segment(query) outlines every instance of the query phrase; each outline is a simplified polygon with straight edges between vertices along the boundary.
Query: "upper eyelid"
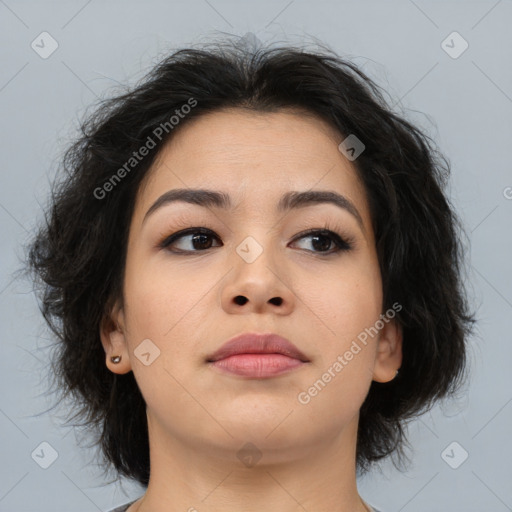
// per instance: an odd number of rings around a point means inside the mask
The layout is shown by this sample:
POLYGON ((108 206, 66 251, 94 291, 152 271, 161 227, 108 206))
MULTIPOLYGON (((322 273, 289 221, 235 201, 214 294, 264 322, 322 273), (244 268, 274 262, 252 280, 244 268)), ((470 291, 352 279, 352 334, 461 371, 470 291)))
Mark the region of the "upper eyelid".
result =
MULTIPOLYGON (((220 229, 214 228, 211 219, 207 218, 198 218, 190 217, 187 213, 178 215, 172 218, 171 226, 167 228, 170 232, 171 228, 174 233, 191 228, 205 228, 215 232, 225 229, 231 233, 234 231, 231 228, 227 227, 225 223, 221 221, 222 226, 220 229)), ((348 232, 353 233, 353 230, 349 223, 345 227, 346 219, 341 219, 329 217, 312 221, 311 217, 307 217, 304 222, 312 227, 306 227, 302 230, 305 231, 312 229, 328 229, 342 236, 348 232), (329 225, 329 227, 325 228, 324 225, 329 225)), ((275 223, 270 230, 273 231, 277 230, 275 223)))

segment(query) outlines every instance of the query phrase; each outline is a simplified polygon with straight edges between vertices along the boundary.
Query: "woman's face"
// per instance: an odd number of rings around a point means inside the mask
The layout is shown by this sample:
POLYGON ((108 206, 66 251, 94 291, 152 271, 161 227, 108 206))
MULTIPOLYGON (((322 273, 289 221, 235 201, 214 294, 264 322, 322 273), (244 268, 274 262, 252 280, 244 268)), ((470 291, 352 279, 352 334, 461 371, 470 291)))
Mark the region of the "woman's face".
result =
POLYGON ((340 434, 355 436, 358 413, 372 380, 391 381, 401 361, 401 335, 393 320, 384 323, 378 334, 361 343, 363 333, 378 321, 382 312, 382 286, 367 198, 353 166, 337 148, 343 138, 318 118, 286 112, 260 113, 232 110, 205 115, 182 127, 160 154, 138 195, 130 228, 125 272, 123 308, 112 312, 119 329, 101 333, 110 370, 121 374, 132 370, 146 402, 150 434, 174 443, 205 447, 222 457, 249 441, 270 458, 286 452, 291 457, 339 438, 340 434), (246 332, 275 333, 291 341, 309 360, 284 373, 260 378, 226 372, 208 362, 208 358, 233 336, 246 332), (193 204, 183 201, 161 202, 156 208, 150 208, 166 193, 180 189, 190 192, 199 188, 229 197, 230 207, 193 204), (328 202, 306 202, 287 209, 278 208, 282 198, 293 192, 297 194, 321 191, 342 195, 344 207, 328 202), (190 228, 197 228, 166 245, 171 234, 190 228), (122 362, 114 366, 109 360, 112 354, 123 354, 122 362), (333 231, 333 235, 303 233, 311 229, 333 231))

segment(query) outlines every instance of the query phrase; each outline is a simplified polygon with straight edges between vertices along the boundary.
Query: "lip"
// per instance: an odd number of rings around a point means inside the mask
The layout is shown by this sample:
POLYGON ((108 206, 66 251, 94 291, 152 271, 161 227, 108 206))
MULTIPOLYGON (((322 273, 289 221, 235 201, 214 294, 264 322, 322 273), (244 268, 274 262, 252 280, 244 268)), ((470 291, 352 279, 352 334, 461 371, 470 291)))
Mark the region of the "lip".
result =
POLYGON ((207 358, 207 362, 222 371, 247 377, 262 378, 276 376, 293 370, 311 361, 295 345, 285 338, 273 333, 251 333, 247 332, 236 336, 230 339, 215 352, 207 358))

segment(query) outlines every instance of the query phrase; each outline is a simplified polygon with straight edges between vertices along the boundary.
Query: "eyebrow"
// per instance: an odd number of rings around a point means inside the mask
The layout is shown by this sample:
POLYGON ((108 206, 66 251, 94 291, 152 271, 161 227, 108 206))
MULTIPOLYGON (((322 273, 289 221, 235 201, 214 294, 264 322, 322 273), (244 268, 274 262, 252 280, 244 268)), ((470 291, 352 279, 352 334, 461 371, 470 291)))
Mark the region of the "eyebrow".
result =
MULTIPOLYGON (((362 230, 365 231, 362 218, 356 207, 349 199, 342 195, 332 191, 314 190, 299 192, 293 191, 285 193, 280 199, 277 205, 277 212, 282 213, 292 210, 307 207, 316 204, 332 204, 350 213, 357 221, 362 230)), ((179 201, 197 205, 207 208, 214 208, 228 210, 233 210, 233 204, 229 195, 223 192, 205 189, 188 189, 173 189, 166 192, 159 197, 151 206, 146 213, 142 223, 144 223, 148 217, 163 206, 179 201)))

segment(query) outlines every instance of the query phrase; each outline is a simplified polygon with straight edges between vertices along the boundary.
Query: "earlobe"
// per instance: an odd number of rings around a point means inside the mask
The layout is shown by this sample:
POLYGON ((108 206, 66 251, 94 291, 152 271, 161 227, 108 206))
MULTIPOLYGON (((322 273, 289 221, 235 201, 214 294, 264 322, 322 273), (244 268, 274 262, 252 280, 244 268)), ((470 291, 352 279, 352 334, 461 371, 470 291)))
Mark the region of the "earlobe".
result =
POLYGON ((116 304, 109 315, 104 317, 100 323, 100 338, 106 357, 106 365, 112 373, 123 374, 128 373, 132 369, 129 357, 127 341, 125 337, 124 318, 123 310, 116 304))
POLYGON ((377 346, 377 351, 373 374, 373 381, 384 383, 392 381, 395 378, 402 363, 402 344, 403 338, 402 327, 394 318, 386 324, 380 332, 379 340, 377 346))

